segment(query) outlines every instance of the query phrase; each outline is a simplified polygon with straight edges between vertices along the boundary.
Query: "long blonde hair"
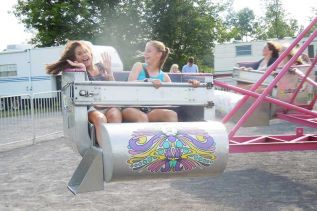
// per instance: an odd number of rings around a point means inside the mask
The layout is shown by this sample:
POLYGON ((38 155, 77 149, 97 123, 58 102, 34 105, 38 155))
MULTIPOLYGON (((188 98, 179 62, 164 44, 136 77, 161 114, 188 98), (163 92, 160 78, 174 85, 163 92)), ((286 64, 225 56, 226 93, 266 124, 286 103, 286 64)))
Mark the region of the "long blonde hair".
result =
POLYGON ((168 47, 167 48, 163 42, 155 40, 154 40, 147 42, 147 45, 150 45, 157 49, 158 52, 162 52, 162 55, 159 62, 159 68, 162 69, 162 67, 163 67, 166 60, 170 52, 170 49, 168 47))
POLYGON ((89 45, 87 41, 79 40, 74 40, 72 41, 68 41, 65 46, 65 48, 60 59, 54 63, 46 65, 46 71, 48 74, 52 74, 55 75, 59 73, 65 69, 71 67, 71 65, 66 61, 68 60, 75 61, 76 58, 75 53, 75 49, 78 47, 82 47, 88 49, 92 57, 92 50, 89 45))

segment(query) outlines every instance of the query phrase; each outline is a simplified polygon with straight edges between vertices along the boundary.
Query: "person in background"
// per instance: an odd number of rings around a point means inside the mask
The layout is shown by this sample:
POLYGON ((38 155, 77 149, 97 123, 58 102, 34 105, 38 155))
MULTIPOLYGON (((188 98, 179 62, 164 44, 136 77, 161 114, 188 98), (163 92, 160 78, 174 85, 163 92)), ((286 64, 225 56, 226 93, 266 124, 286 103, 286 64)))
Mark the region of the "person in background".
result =
POLYGON ((179 71, 179 66, 177 64, 173 64, 170 69, 170 73, 181 73, 180 69, 179 71))
POLYGON ((281 46, 279 43, 270 41, 268 42, 267 42, 263 49, 262 53, 263 57, 262 59, 255 63, 250 67, 241 67, 241 69, 248 70, 252 70, 266 71, 268 67, 272 65, 277 59, 279 56, 279 51, 281 50, 281 46))
MULTIPOLYGON (((268 41, 270 42, 267 42, 262 51, 263 58, 260 60, 254 63, 252 63, 252 65, 247 67, 243 66, 240 67, 241 70, 247 70, 245 71, 255 70, 262 71, 266 71, 268 67, 272 65, 277 59, 279 57, 279 53, 282 47, 279 43, 268 41)), ((258 93, 262 93, 265 88, 265 86, 261 86, 255 91, 258 93)), ((243 87, 246 89, 250 89, 252 87, 252 83, 243 87)), ((274 75, 275 74, 275 70, 271 73, 274 75)))
MULTIPOLYGON (((291 49, 290 53, 285 57, 279 65, 279 67, 282 67, 287 64, 290 59, 295 55, 299 48, 299 46, 294 47, 296 48, 291 49)), ((303 64, 303 60, 302 59, 300 55, 291 66, 296 65, 294 66, 298 65, 302 65, 303 64)), ((280 52, 282 54, 288 47, 289 49, 290 44, 289 43, 286 43, 282 44, 280 52)))
POLYGON ((197 65, 195 64, 194 63, 194 59, 193 57, 189 57, 188 60, 187 64, 182 67, 182 73, 199 73, 199 70, 197 65))
MULTIPOLYGON (((81 40, 77 41, 70 41, 67 43, 60 59, 54 63, 47 65, 46 68, 47 73, 56 75, 65 69, 75 67, 79 68, 83 68, 87 73, 89 80, 94 81, 110 81, 115 80, 111 68, 111 57, 106 53, 102 53, 102 62, 93 65, 93 57, 92 50, 90 47, 91 43, 81 40)), ((98 141, 99 129, 101 124, 106 123, 118 123, 122 122, 122 117, 121 112, 119 108, 94 106, 90 106, 88 110, 88 120, 95 126, 97 138, 97 143, 98 141)))
MULTIPOLYGON (((142 81, 152 83, 155 88, 160 88, 163 82, 171 83, 171 80, 167 73, 163 73, 162 69, 170 51, 163 43, 159 41, 154 40, 147 42, 145 49, 144 54, 145 63, 138 62, 134 64, 128 78, 128 81, 142 81)), ((178 121, 178 117, 176 112, 172 110, 168 109, 162 109, 140 108, 142 109, 134 108, 126 108, 122 110, 123 121, 126 122, 174 122, 178 121)), ((199 81, 195 80, 190 80, 189 83, 191 83, 194 88, 200 85, 199 81)))

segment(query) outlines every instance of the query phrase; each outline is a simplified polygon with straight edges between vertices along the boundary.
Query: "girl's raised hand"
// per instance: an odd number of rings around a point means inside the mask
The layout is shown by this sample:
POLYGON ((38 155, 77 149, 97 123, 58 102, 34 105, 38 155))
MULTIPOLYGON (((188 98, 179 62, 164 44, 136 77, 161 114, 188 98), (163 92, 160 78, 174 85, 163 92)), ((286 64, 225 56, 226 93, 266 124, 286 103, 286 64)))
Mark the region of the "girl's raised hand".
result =
POLYGON ((101 55, 102 60, 101 62, 103 65, 107 74, 112 74, 111 65, 111 57, 107 52, 103 52, 101 55))

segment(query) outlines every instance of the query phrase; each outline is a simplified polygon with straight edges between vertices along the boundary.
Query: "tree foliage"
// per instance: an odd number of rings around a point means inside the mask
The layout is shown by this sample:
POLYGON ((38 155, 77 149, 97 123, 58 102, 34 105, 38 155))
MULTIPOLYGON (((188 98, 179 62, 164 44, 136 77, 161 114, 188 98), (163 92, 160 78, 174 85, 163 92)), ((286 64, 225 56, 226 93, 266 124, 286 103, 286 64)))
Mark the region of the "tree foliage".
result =
POLYGON ((145 15, 146 13, 146 20, 151 30, 151 38, 163 41, 166 45, 172 49, 172 53, 166 65, 169 66, 176 61, 180 64, 185 64, 188 56, 194 56, 196 60, 199 64, 206 63, 204 59, 204 55, 211 55, 211 50, 214 46, 214 42, 219 38, 219 34, 216 33, 216 29, 219 24, 220 18, 216 18, 219 8, 217 5, 213 5, 209 2, 204 0, 195 1, 187 0, 159 0, 155 1, 147 1, 145 15))
POLYGON ((299 29, 297 20, 291 18, 287 18, 287 16, 286 12, 283 7, 281 0, 269 0, 265 1, 266 11, 264 19, 263 18, 264 23, 262 24, 264 31, 259 38, 265 39, 272 38, 276 38, 281 39, 285 37, 293 37, 298 30, 299 29))
POLYGON ((214 43, 238 39, 257 38, 264 39, 277 37, 281 38, 294 35, 298 28, 296 20, 292 19, 285 19, 286 15, 280 0, 267 0, 265 17, 261 19, 256 18, 252 10, 246 8, 235 13, 231 11, 232 0, 227 0, 223 2, 208 0, 90 0, 19 0, 14 9, 14 13, 26 27, 35 34, 32 43, 38 46, 49 46, 62 45, 68 40, 81 39, 90 41, 95 44, 114 46, 118 50, 126 69, 130 69, 132 63, 141 59, 136 57, 144 48, 145 43, 152 39, 160 40, 173 50, 164 69, 168 69, 172 63, 185 64, 188 56, 194 56, 199 65, 212 66, 212 58, 214 43), (226 11, 229 15, 225 20, 223 16, 226 11))
POLYGON ((63 44, 68 39, 92 39, 98 32, 98 28, 99 20, 93 16, 94 12, 94 7, 92 7, 88 0, 84 0, 76 1, 72 0, 60 1, 48 1, 36 0, 28 1, 18 0, 14 14, 25 24, 26 28, 36 33, 32 41, 39 46, 51 46, 63 44))
POLYGON ((114 46, 118 51, 120 55, 123 60, 126 70, 131 68, 132 65, 135 61, 141 59, 137 57, 139 51, 144 49, 144 44, 149 38, 149 33, 146 29, 146 25, 144 19, 142 15, 144 10, 144 5, 142 1, 134 0, 125 0, 120 2, 116 7, 112 9, 110 14, 107 14, 107 10, 104 11, 103 20, 99 27, 101 31, 93 42, 97 44, 114 46))
POLYGON ((247 41, 249 39, 255 37, 253 36, 256 31, 258 23, 255 18, 254 11, 246 7, 237 12, 238 13, 232 12, 230 13, 228 19, 227 23, 231 29, 230 33, 235 40, 243 40, 247 41))
POLYGON ((123 1, 115 0, 51 0, 47 1, 37 0, 32 0, 28 1, 22 0, 18 0, 14 14, 25 24, 26 28, 34 32, 35 36, 31 42, 37 46, 52 46, 65 44, 66 40, 72 40, 81 39, 90 41, 95 44, 111 45, 117 48, 125 63, 132 63, 131 59, 135 53, 137 46, 137 42, 140 41, 139 36, 143 33, 138 14, 140 10, 139 1, 133 0, 127 0, 123 1))
POLYGON ((184 64, 187 56, 194 56, 200 61, 204 61, 206 53, 211 55, 211 50, 216 40, 221 38, 221 33, 216 33, 221 31, 221 20, 217 15, 220 10, 221 6, 213 4, 209 1, 205 0, 159 0, 155 1, 147 0, 74 0, 50 0, 46 1, 38 0, 18 0, 14 13, 25 25, 28 29, 35 32, 35 36, 32 42, 38 46, 51 46, 63 44, 69 39, 85 39, 97 44, 111 45, 117 48, 125 63, 127 69, 136 58, 137 50, 142 51, 147 40, 154 39, 161 40, 169 47, 173 49, 173 53, 168 63, 175 63, 184 64))
POLYGON ((237 40, 260 39, 264 40, 272 38, 276 38, 281 39, 285 37, 291 37, 295 36, 299 29, 297 20, 291 18, 287 18, 288 16, 282 5, 281 0, 264 0, 265 8, 265 15, 262 17, 256 17, 251 9, 245 8, 237 12, 233 12, 229 10, 225 23, 227 28, 229 41, 231 37, 231 39, 237 40))

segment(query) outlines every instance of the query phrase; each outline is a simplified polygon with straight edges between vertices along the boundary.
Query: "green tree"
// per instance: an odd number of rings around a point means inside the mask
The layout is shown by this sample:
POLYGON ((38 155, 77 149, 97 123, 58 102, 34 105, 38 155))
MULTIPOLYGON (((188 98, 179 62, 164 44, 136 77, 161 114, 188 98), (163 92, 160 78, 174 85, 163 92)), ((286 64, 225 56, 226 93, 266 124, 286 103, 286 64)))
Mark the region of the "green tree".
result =
POLYGON ((110 45, 114 46, 119 52, 125 64, 125 69, 134 62, 132 58, 138 48, 139 49, 138 43, 142 40, 140 37, 144 36, 144 32, 140 26, 142 22, 139 15, 143 5, 136 0, 82 0, 76 1, 72 0, 56 1, 29 0, 31 1, 19 0, 14 9, 14 13, 21 21, 25 25, 27 29, 34 32, 35 36, 32 40, 32 43, 39 47, 48 46, 62 45, 68 40, 82 39, 90 41, 95 44, 110 45))
POLYGON ((93 15, 95 12, 89 1, 84 0, 76 1, 72 0, 60 1, 50 1, 34 0, 30 1, 18 0, 18 3, 16 4, 14 14, 18 17, 28 30, 35 32, 35 37, 32 39, 32 43, 38 46, 51 46, 64 44, 66 39, 81 39, 92 40, 98 32, 98 27, 100 20, 93 15))
POLYGON ((298 26, 298 22, 296 19, 288 18, 286 13, 283 7, 281 0, 268 0, 264 2, 266 6, 266 11, 265 16, 263 20, 264 22, 261 27, 264 27, 265 31, 265 33, 261 34, 260 38, 264 39, 271 38, 276 38, 281 39, 285 37, 294 37, 299 28, 298 26))
POLYGON ((230 35, 236 40, 243 40, 247 41, 249 39, 253 38, 253 36, 256 30, 258 24, 255 18, 254 11, 246 7, 242 9, 236 13, 234 12, 230 12, 227 19, 227 24, 230 29, 230 35))
POLYGON ((169 47, 172 49, 172 53, 164 69, 168 69, 172 63, 177 63, 181 65, 185 64, 188 56, 193 56, 199 64, 205 64, 209 61, 211 61, 212 50, 215 42, 219 39, 219 34, 217 33, 217 27, 222 25, 219 23, 221 18, 218 18, 219 6, 211 4, 209 1, 203 0, 198 0, 194 1, 188 0, 163 0, 151 1, 146 1, 145 19, 151 34, 151 39, 157 39, 164 42, 169 47), (210 57, 206 59, 206 55, 210 55, 210 57))
POLYGON ((108 17, 100 26, 102 32, 97 37, 95 43, 114 46, 118 51, 123 61, 125 70, 129 70, 132 66, 134 62, 140 59, 136 56, 140 54, 139 52, 144 49, 144 44, 149 38, 149 33, 147 29, 143 18, 144 4, 142 1, 134 0, 124 0, 119 3, 117 7, 112 9, 111 17, 108 17))
POLYGON ((35 36, 32 43, 38 46, 52 46, 64 44, 67 40, 82 39, 90 41, 95 44, 108 45, 114 46, 118 50, 125 65, 124 69, 130 69, 132 63, 141 59, 136 57, 138 51, 143 51, 146 40, 155 39, 163 41, 168 47, 172 48, 173 53, 168 61, 167 70, 171 63, 177 63, 181 65, 185 63, 188 56, 194 56, 197 60, 199 64, 212 65, 212 51, 215 41, 226 40, 227 32, 225 26, 218 15, 226 8, 221 4, 215 4, 208 0, 159 0, 155 1, 147 0, 50 0, 45 1, 41 0, 18 0, 14 13, 29 30, 34 32, 35 36))

